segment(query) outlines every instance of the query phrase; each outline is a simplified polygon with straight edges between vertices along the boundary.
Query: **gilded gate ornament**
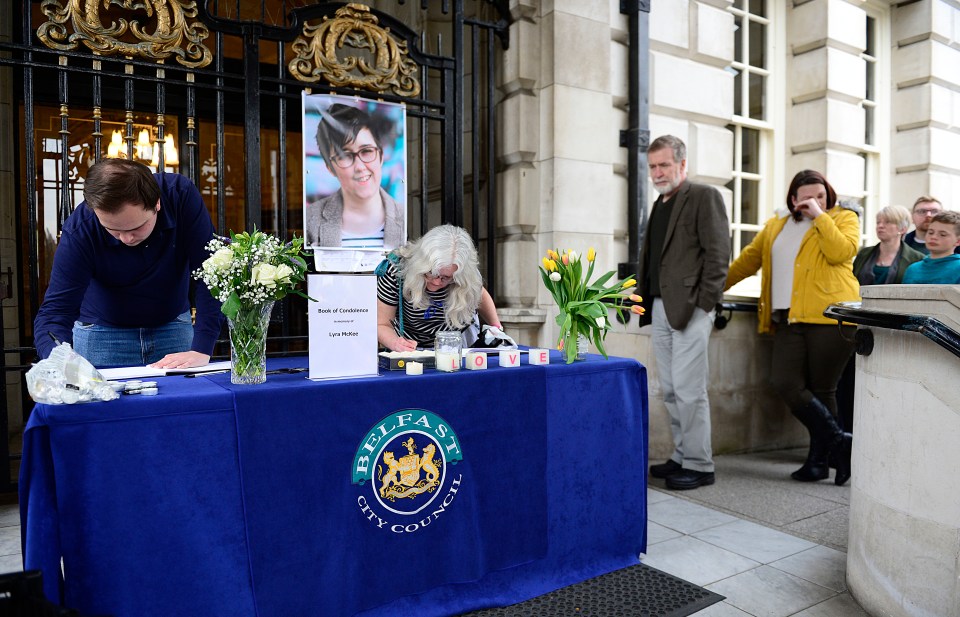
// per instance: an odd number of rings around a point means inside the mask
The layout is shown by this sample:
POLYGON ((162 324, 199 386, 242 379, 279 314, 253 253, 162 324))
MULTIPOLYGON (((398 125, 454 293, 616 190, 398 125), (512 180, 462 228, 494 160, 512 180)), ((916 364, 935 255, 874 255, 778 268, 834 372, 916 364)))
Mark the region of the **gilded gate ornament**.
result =
POLYGON ((364 5, 352 3, 337 10, 333 18, 325 17, 317 27, 305 22, 302 35, 293 42, 292 49, 296 56, 288 65, 291 74, 300 81, 314 83, 323 78, 333 86, 344 86, 381 92, 390 91, 400 96, 417 96, 422 88, 416 76, 418 66, 408 55, 407 42, 395 39, 388 28, 380 27, 378 18, 364 5), (345 47, 368 54, 369 58, 344 52, 345 47))
POLYGON ((199 68, 209 65, 212 60, 211 50, 202 43, 209 37, 209 29, 202 22, 187 20, 197 16, 196 2, 181 0, 66 0, 62 6, 60 0, 42 0, 41 11, 50 19, 38 28, 37 35, 42 42, 52 49, 66 51, 75 50, 80 42, 97 54, 136 57, 148 60, 164 60, 174 55, 178 63, 186 67, 199 68), (141 16, 156 23, 155 32, 148 32, 140 21, 141 16), (101 23, 101 10, 110 14, 108 27, 101 23))

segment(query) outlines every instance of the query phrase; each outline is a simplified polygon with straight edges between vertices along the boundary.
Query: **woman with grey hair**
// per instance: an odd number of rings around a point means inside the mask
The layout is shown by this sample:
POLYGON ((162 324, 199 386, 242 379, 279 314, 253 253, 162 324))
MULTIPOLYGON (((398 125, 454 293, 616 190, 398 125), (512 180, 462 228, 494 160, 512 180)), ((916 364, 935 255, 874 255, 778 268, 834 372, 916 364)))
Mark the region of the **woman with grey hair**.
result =
POLYGON ((876 215, 876 234, 880 242, 874 246, 861 248, 853 262, 853 271, 861 285, 892 284, 901 284, 906 267, 923 259, 924 255, 901 240, 911 224, 911 214, 904 206, 892 205, 881 209, 876 215))
POLYGON ((464 331, 474 324, 478 315, 484 323, 499 329, 501 325, 493 300, 484 287, 478 265, 478 256, 470 235, 461 228, 450 225, 442 225, 427 232, 423 237, 396 250, 386 269, 378 278, 378 340, 381 345, 393 351, 411 351, 418 347, 431 347, 437 332, 441 330, 464 331))

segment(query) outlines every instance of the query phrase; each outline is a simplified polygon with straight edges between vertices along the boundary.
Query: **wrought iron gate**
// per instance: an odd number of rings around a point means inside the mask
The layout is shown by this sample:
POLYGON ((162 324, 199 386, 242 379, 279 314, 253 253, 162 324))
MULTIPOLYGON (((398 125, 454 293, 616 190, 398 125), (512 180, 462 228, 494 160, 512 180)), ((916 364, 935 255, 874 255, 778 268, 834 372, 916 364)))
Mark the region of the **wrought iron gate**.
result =
MULTIPOLYGON (((301 171, 300 98, 303 91, 352 95, 406 104, 408 120, 408 222, 412 237, 442 222, 465 226, 477 242, 489 290, 494 291, 496 59, 507 44, 509 13, 506 0, 383 0, 372 5, 276 0, 194 3, 189 1, 80 3, 69 0, 24 1, 12 8, 19 30, 0 34, 0 102, 9 104, 16 117, 0 122, 0 134, 13 136, 9 153, 14 162, 13 204, 0 205, 13 210, 16 264, 3 263, 11 278, 0 287, 14 291, 5 306, 16 305, 17 323, 0 321, 5 338, 0 361, 0 400, 6 401, 6 422, 0 422, 0 452, 11 473, 0 472, 0 492, 14 488, 19 436, 31 406, 20 376, 34 359, 32 322, 44 294, 60 227, 81 199, 86 167, 104 156, 127 156, 190 177, 200 189, 219 232, 257 227, 284 237, 303 235, 301 171)), ((291 297, 273 314, 270 349, 281 354, 306 349, 305 308, 291 297)))

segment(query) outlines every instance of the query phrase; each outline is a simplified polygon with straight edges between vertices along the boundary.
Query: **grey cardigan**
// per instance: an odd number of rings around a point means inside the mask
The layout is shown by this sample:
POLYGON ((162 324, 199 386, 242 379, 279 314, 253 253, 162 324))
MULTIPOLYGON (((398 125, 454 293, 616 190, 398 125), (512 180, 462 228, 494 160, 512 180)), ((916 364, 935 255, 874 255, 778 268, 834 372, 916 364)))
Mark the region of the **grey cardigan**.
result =
MULTIPOLYGON (((343 207, 342 190, 338 191, 320 200, 308 204, 306 211, 305 235, 307 246, 341 247, 341 234, 343 207)), ((380 194, 385 210, 384 249, 389 250, 396 248, 405 241, 405 213, 398 203, 381 187, 380 194)))

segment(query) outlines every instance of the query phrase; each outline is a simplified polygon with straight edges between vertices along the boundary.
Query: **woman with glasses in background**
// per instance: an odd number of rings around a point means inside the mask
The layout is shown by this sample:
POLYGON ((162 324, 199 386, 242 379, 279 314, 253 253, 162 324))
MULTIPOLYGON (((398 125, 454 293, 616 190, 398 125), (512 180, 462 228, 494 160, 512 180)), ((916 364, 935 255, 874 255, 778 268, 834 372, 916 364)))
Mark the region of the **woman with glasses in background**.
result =
POLYGON ((383 268, 378 270, 378 340, 381 346, 393 351, 412 351, 418 347, 432 347, 436 333, 441 330, 465 331, 481 321, 500 332, 501 324, 492 298, 484 287, 478 264, 478 255, 471 238, 464 229, 449 225, 442 225, 427 232, 423 237, 396 250, 383 268))
POLYGON ((317 145, 327 168, 338 180, 340 187, 338 191, 307 206, 305 226, 307 246, 335 247, 365 249, 394 249, 405 240, 405 214, 400 206, 381 186, 383 159, 383 148, 377 125, 365 111, 344 104, 333 104, 323 112, 316 134, 317 145))

